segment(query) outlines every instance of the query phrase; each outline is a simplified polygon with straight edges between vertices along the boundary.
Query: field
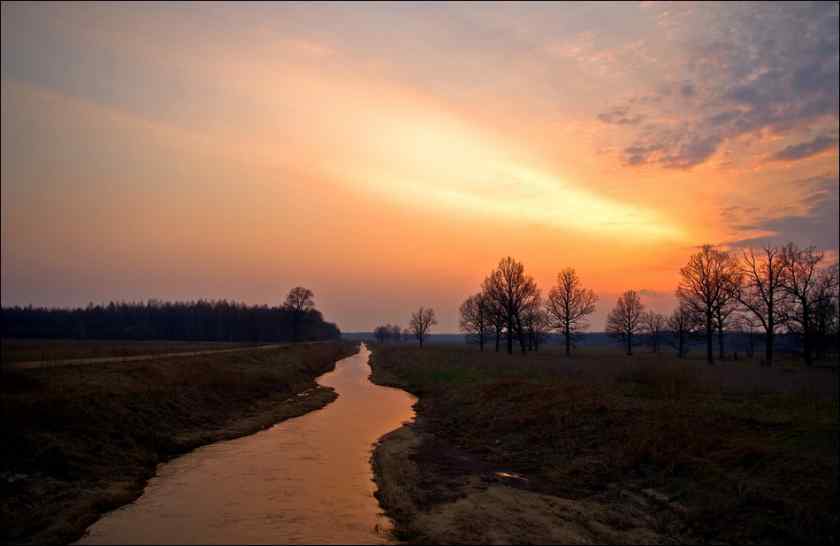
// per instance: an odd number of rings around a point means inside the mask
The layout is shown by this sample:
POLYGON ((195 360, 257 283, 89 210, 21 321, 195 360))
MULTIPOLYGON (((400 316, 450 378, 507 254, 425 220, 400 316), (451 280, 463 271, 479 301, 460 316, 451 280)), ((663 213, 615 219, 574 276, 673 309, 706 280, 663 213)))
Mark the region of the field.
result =
POLYGON ((0 343, 0 362, 4 365, 22 362, 41 362, 48 363, 62 360, 116 357, 130 357, 146 355, 215 350, 220 349, 242 348, 255 345, 251 343, 184 341, 144 341, 122 340, 88 340, 14 339, 4 338, 0 343))
POLYGON ((4 543, 65 543, 76 539, 100 514, 135 499, 159 462, 213 441, 245 435, 327 404, 336 397, 333 390, 317 386, 313 378, 334 368, 335 361, 357 351, 357 344, 345 342, 302 343, 281 348, 126 362, 115 362, 3 371, 1 385, 3 427, 0 448, 0 537, 4 543))
POLYGON ((670 355, 640 352, 632 358, 610 350, 588 349, 569 359, 551 350, 525 356, 480 352, 474 347, 430 346, 424 348, 374 345, 374 381, 404 387, 418 396, 417 423, 386 436, 373 454, 381 503, 396 520, 398 536, 408 541, 477 543, 484 542, 700 542, 773 543, 837 542, 838 520, 838 422, 837 377, 832 370, 794 367, 761 368, 749 361, 723 362, 711 368, 699 360, 681 361, 670 355))

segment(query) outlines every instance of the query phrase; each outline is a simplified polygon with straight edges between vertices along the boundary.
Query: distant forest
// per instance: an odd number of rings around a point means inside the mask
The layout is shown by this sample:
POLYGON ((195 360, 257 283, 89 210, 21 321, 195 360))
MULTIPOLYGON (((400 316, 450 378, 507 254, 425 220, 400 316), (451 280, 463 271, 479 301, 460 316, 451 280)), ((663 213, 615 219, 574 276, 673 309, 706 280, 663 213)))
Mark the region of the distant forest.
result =
POLYGON ((225 301, 163 302, 151 299, 146 303, 110 303, 106 305, 89 305, 85 308, 65 309, 57 308, 9 307, 3 308, 0 320, 0 335, 5 338, 44 338, 164 340, 274 342, 327 340, 341 337, 337 325, 324 320, 320 311, 314 308, 311 292, 305 289, 294 289, 283 306, 252 305, 225 301))

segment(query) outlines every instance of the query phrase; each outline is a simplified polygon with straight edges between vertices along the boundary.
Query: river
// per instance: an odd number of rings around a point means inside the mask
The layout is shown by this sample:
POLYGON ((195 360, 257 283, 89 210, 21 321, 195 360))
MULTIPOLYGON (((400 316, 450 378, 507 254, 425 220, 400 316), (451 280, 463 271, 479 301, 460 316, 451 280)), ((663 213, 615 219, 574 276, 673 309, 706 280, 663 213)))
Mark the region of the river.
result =
POLYGON ((337 362, 336 369, 318 378, 319 384, 334 388, 339 395, 338 399, 324 408, 280 423, 266 430, 238 439, 211 444, 160 465, 141 496, 134 502, 107 514, 88 529, 79 544, 131 543, 137 544, 174 543, 388 543, 387 531, 391 526, 373 495, 375 488, 370 461, 372 445, 378 438, 412 418, 414 397, 402 390, 379 386, 369 382, 368 350, 363 344, 360 352, 337 362))

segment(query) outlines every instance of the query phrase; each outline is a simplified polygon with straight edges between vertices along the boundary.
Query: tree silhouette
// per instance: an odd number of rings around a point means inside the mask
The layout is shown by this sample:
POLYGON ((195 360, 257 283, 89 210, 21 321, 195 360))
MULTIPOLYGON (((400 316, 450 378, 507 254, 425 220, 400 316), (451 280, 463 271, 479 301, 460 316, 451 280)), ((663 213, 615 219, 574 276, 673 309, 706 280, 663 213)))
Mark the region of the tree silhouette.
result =
MULTIPOLYGON (((738 294, 739 303, 761 326, 765 334, 765 364, 772 367, 774 352, 775 336, 785 317, 785 294, 782 287, 785 264, 783 249, 767 245, 759 252, 751 248, 743 251, 739 264, 742 278, 741 289, 738 294)), ((743 325, 752 330, 752 319, 743 325)))
POLYGON ((678 299, 693 311, 704 317, 707 352, 707 360, 709 364, 714 364, 714 359, 712 345, 715 328, 715 317, 719 306, 726 301, 730 301, 736 285, 738 272, 733 261, 727 253, 716 249, 710 245, 704 245, 699 252, 691 256, 687 265, 680 270, 681 276, 681 281, 676 292, 678 299))
POLYGON ((418 311, 412 314, 409 323, 409 327, 414 336, 418 341, 422 348, 425 339, 431 327, 437 323, 435 316, 434 310, 430 308, 425 308, 421 306, 418 311))
POLYGON ((782 287, 789 298, 789 304, 785 313, 785 318, 789 330, 799 334, 802 340, 803 356, 807 366, 813 364, 813 351, 815 332, 817 325, 817 312, 824 295, 833 291, 833 285, 836 281, 831 269, 821 269, 820 264, 824 258, 824 253, 812 246, 802 249, 798 248, 794 243, 788 243, 783 250, 784 267, 782 277, 782 287))
POLYGON ((606 328, 607 332, 612 336, 620 340, 625 344, 627 355, 632 355, 633 336, 639 333, 641 328, 641 320, 644 309, 644 307, 635 291, 631 290, 623 293, 618 299, 616 305, 608 314, 606 328))
POLYGON ((486 336, 490 328, 490 310, 483 293, 478 293, 467 298, 462 304, 460 308, 460 327, 462 331, 477 336, 479 342, 480 350, 484 350, 486 336))
POLYGON ((667 319, 667 326, 672 340, 671 344, 677 349, 677 354, 679 358, 685 358, 687 351, 687 344, 689 336, 694 332, 698 323, 697 317, 685 304, 681 303, 678 306, 667 319))
POLYGON ((524 311, 533 305, 534 299, 538 297, 538 290, 535 283, 531 277, 525 274, 524 266, 509 256, 501 260, 496 268, 485 281, 483 289, 497 310, 503 314, 507 338, 507 353, 512 355, 514 333, 518 334, 522 353, 526 351, 522 320, 524 311))
POLYGON ((546 310, 552 327, 560 330, 565 339, 565 355, 570 356, 573 340, 577 333, 588 328, 586 317, 594 312, 596 303, 598 298, 593 291, 583 288, 579 279, 574 269, 568 267, 558 274, 556 286, 551 289, 546 304, 546 310))
POLYGON ((642 314, 641 318, 642 330, 647 336, 647 342, 653 352, 658 354, 666 324, 666 318, 662 315, 651 310, 642 314))
POLYGON ((306 288, 298 286, 290 290, 285 302, 284 306, 291 311, 293 322, 293 331, 292 340, 296 342, 299 341, 299 337, 300 323, 305 313, 314 308, 313 292, 306 288))

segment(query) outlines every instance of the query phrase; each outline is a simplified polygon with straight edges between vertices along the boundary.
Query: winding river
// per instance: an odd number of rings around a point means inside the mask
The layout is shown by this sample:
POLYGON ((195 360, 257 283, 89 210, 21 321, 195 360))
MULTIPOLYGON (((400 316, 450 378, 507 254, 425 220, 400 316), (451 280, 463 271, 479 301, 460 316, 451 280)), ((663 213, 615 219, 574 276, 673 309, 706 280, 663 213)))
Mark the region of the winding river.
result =
POLYGON ((321 376, 317 381, 338 391, 338 399, 324 408, 280 423, 267 430, 237 439, 208 445, 161 465, 141 496, 134 502, 107 514, 88 529, 80 544, 140 543, 387 543, 390 525, 373 494, 375 490, 370 462, 372 444, 380 437, 413 417, 414 397, 401 390, 375 385, 369 381, 368 349, 363 345, 359 353, 337 362, 335 370, 321 376))

